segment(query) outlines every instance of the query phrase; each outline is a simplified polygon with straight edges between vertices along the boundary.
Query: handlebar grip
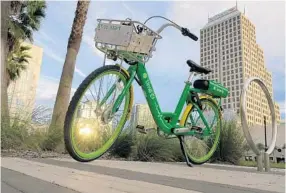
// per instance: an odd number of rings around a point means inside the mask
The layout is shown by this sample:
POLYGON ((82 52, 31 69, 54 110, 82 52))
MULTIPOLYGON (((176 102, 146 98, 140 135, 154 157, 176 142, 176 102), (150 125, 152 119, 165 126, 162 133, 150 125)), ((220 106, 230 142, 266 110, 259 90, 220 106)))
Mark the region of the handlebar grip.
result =
POLYGON ((183 29, 180 31, 182 31, 182 35, 187 36, 194 40, 195 41, 199 40, 198 39, 198 37, 190 32, 189 29, 185 28, 181 28, 183 29))

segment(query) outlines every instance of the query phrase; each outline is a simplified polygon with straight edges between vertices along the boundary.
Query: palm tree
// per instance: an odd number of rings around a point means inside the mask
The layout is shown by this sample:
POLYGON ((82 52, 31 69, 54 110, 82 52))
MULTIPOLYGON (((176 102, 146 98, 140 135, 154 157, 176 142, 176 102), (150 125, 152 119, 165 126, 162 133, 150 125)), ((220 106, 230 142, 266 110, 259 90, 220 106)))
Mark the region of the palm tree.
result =
POLYGON ((13 81, 17 80, 20 76, 21 71, 25 70, 27 66, 28 62, 28 59, 32 57, 26 52, 32 49, 28 46, 21 46, 19 41, 14 47, 13 51, 12 52, 8 54, 7 63, 7 70, 8 74, 7 79, 7 86, 9 86, 10 82, 13 81))
POLYGON ((45 13, 46 5, 45 1, 13 1, 13 3, 11 3, 11 12, 9 24, 8 35, 8 41, 7 43, 8 47, 8 51, 11 52, 17 40, 21 39, 22 40, 28 40, 32 42, 33 42, 33 31, 38 31, 40 27, 41 19, 45 17, 45 13))
MULTIPOLYGON (((8 126, 10 126, 9 122, 8 99, 7 91, 8 85, 7 80, 9 80, 9 75, 8 71, 7 58, 8 54, 12 52, 15 44, 17 44, 17 41, 22 40, 22 41, 27 40, 33 41, 33 31, 39 30, 40 24, 40 20, 45 17, 45 11, 46 5, 45 1, 39 0, 41 1, 1 1, 1 24, 2 22, 1 31, 1 73, 2 77, 1 86, 1 117, 2 121, 0 122, 8 126)), ((22 68, 20 67, 17 71, 21 71, 22 68)))
POLYGON ((83 30, 87 16, 88 8, 91 1, 78 1, 75 13, 75 15, 70 35, 68 42, 67 51, 59 86, 53 112, 51 123, 49 130, 51 131, 55 129, 62 129, 64 125, 64 121, 70 98, 71 86, 75 67, 75 63, 76 59, 80 46, 82 38, 83 30))
MULTIPOLYGON (((19 76, 21 71, 26 68, 21 64, 15 64, 16 60, 11 61, 12 55, 13 57, 15 53, 19 54, 19 48, 21 49, 21 46, 19 46, 19 41, 23 41, 28 40, 33 43, 33 31, 38 31, 40 27, 41 19, 45 17, 45 13, 46 5, 45 1, 39 0, 41 1, 12 1, 10 5, 10 17, 8 25, 8 33, 7 48, 8 59, 7 70, 7 74, 6 76, 9 82, 6 84, 9 85, 10 81, 19 76), (11 67, 10 63, 13 61, 14 61, 11 67), (11 74, 11 70, 13 71, 11 74), (14 49, 15 46, 15 51, 14 49)), ((27 50, 23 50, 23 53, 25 53, 27 50)), ((22 47, 24 49, 26 47, 22 47)))

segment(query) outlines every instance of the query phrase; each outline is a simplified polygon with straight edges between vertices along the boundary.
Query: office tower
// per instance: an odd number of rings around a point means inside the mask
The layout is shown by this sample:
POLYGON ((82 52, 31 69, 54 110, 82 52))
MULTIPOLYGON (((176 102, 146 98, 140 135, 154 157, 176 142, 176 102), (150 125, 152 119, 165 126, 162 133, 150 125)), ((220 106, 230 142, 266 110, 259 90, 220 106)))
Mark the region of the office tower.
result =
MULTIPOLYGON (((240 101, 240 96, 244 83, 251 77, 258 77, 262 79, 266 85, 273 99, 272 77, 271 73, 266 68, 264 58, 263 50, 256 42, 256 36, 255 27, 248 18, 235 7, 234 7, 208 19, 208 23, 200 30, 200 62, 202 66, 212 69, 214 71, 207 75, 203 75, 203 78, 216 80, 228 88, 230 92, 228 97, 222 101, 222 105, 223 109, 232 109, 237 113, 239 113, 240 101)), ((248 89, 247 96, 247 119, 249 125, 263 125, 263 117, 266 116, 268 123, 271 122, 270 112, 267 100, 263 92, 258 84, 252 83, 248 89)), ((278 123, 280 122, 280 115, 279 106, 275 103, 276 118, 278 123)))
POLYGON ((21 44, 24 46, 28 46, 32 49, 26 52, 32 57, 28 59, 28 63, 25 65, 27 66, 25 70, 21 71, 19 79, 10 83, 8 90, 9 106, 10 114, 13 115, 17 113, 24 115, 30 116, 33 110, 35 102, 36 92, 37 87, 40 74, 40 70, 42 62, 43 48, 24 42, 21 44))
POLYGON ((132 126, 134 129, 137 125, 141 125, 145 127, 146 128, 157 128, 157 127, 153 118, 150 110, 148 104, 135 104, 132 111, 133 111, 132 114, 131 118, 132 126))

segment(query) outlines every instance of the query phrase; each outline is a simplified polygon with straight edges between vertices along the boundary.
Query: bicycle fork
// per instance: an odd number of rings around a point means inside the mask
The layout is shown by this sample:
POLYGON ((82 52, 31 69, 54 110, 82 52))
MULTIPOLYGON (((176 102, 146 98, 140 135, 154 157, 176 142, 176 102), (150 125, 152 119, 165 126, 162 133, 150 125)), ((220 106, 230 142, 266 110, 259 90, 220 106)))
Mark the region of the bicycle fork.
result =
MULTIPOLYGON (((113 105, 111 113, 113 114, 117 112, 123 100, 126 93, 129 89, 135 77, 136 72, 132 72, 129 79, 121 92, 115 101, 113 105)), ((121 79, 118 80, 118 81, 114 83, 102 100, 100 103, 100 107, 105 103, 116 89, 121 81, 121 79)))

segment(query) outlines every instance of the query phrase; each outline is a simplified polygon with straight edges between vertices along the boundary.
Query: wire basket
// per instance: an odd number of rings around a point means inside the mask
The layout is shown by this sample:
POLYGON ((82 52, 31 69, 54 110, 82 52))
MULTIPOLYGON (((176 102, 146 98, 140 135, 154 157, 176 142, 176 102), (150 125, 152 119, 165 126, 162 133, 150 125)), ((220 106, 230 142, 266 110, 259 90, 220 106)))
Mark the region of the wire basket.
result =
POLYGON ((102 19, 98 19, 98 25, 95 31, 95 47, 107 55, 108 58, 115 60, 118 58, 122 59, 126 59, 130 61, 135 61, 145 63, 152 57, 152 52, 155 51, 155 45, 157 42, 157 40, 162 38, 158 33, 149 28, 145 25, 139 22, 130 20, 120 20, 102 19))

